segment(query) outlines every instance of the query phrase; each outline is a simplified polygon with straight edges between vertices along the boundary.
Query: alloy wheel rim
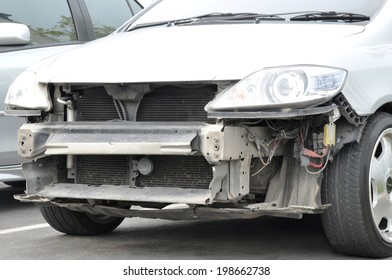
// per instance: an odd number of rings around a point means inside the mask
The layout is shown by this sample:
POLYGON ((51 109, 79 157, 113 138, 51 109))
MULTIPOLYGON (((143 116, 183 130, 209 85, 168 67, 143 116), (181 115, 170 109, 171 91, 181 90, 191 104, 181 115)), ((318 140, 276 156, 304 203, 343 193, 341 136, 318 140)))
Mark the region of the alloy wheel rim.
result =
POLYGON ((369 190, 370 206, 374 224, 381 238, 388 243, 392 243, 392 128, 389 128, 380 135, 374 147, 371 160, 369 174, 369 190))

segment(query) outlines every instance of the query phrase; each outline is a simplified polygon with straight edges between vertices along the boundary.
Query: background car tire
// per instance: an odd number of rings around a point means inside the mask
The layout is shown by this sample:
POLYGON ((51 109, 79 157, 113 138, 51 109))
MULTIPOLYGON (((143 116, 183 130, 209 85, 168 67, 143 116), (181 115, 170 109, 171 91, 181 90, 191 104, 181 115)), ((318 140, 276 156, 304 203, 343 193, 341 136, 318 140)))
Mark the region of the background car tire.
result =
POLYGON ((72 235, 98 235, 108 233, 112 231, 120 225, 124 218, 100 215, 91 215, 83 212, 73 211, 62 207, 54 206, 39 206, 41 213, 47 222, 55 229, 60 232, 72 235))
POLYGON ((337 155, 327 169, 323 180, 322 195, 323 204, 331 204, 330 208, 322 215, 322 221, 325 232, 333 248, 344 254, 368 257, 386 257, 392 255, 392 235, 389 231, 392 227, 392 201, 391 188, 387 185, 392 182, 392 115, 385 113, 377 113, 369 119, 365 127, 359 143, 355 142, 345 146, 337 155), (374 216, 380 216, 384 217, 381 222, 375 222, 374 216), (386 178, 378 180, 373 177, 386 178), (374 188, 377 182, 378 191, 374 188))

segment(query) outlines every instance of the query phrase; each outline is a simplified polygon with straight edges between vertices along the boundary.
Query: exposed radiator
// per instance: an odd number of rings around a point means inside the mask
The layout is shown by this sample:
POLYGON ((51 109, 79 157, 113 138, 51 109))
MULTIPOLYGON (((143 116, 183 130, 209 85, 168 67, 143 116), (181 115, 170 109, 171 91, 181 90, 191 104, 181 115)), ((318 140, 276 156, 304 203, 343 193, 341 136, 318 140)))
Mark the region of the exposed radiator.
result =
MULTIPOLYGON (((153 163, 153 170, 151 174, 146 176, 140 174, 136 179, 136 186, 141 187, 172 187, 195 188, 208 188, 213 176, 212 171, 212 166, 201 156, 150 156, 153 163)), ((120 185, 128 185, 130 181, 130 158, 127 156, 86 156, 76 156, 76 162, 75 183, 95 185, 107 184, 120 185)))
POLYGON ((129 163, 128 156, 94 156, 84 155, 82 156, 76 156, 75 183, 84 184, 99 185, 103 184, 124 185, 129 184, 129 163))
POLYGON ((143 98, 139 106, 137 117, 137 121, 187 121, 212 122, 214 121, 207 118, 207 114, 204 109, 205 105, 215 97, 215 86, 204 86, 188 88, 184 87, 177 87, 167 86, 165 87, 159 88, 150 93, 146 94, 143 98))
MULTIPOLYGON (((207 118, 207 114, 204 109, 205 105, 215 97, 216 86, 210 85, 201 85, 197 87, 181 87, 167 86, 161 87, 145 95, 140 102, 136 117, 136 121, 178 121, 182 122, 187 121, 213 123, 216 121, 207 118)), ((106 92, 103 88, 86 89, 83 94, 77 101, 77 108, 76 121, 101 121, 124 120, 125 113, 122 109, 126 107, 126 104, 121 104, 110 96, 106 92)), ((135 115, 132 111, 128 115, 135 115)))
MULTIPOLYGON (((158 89, 144 96, 138 108, 137 121, 192 121, 209 122, 204 107, 215 95, 215 86, 203 86, 190 88, 168 87, 158 89)), ((147 176, 139 175, 136 179, 135 186, 142 187, 149 186, 195 188, 208 188, 212 177, 212 167, 202 156, 151 156, 154 167, 153 172, 147 176)), ((81 184, 102 185, 100 184, 130 185, 131 168, 130 157, 125 155, 99 156, 76 156, 75 182, 81 184)), ((110 97, 103 88, 87 89, 77 102, 77 121, 107 121, 124 119, 123 107, 110 97)))
POLYGON ((201 188, 209 188, 209 185, 212 179, 212 166, 201 156, 156 156, 151 158, 154 167, 152 173, 147 176, 139 175, 137 178, 137 186, 144 187, 152 187, 156 186, 163 187, 201 188))
POLYGON ((97 88, 91 89, 85 91, 83 95, 77 101, 77 108, 76 121, 104 121, 117 120, 124 119, 124 113, 121 108, 118 102, 116 101, 109 95, 106 92, 103 88, 97 88))

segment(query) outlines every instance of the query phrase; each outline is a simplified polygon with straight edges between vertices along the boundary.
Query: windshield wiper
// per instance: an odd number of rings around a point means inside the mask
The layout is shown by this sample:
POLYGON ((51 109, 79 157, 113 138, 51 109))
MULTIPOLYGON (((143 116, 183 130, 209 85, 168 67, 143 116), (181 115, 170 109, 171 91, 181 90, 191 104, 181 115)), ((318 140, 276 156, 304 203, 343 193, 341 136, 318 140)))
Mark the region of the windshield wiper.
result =
POLYGON ((128 30, 129 31, 147 27, 151 27, 164 25, 169 26, 173 26, 185 24, 196 24, 221 23, 227 21, 235 21, 250 20, 255 23, 258 23, 265 20, 273 20, 284 21, 285 19, 277 15, 271 14, 246 13, 245 13, 211 13, 198 16, 186 18, 173 20, 162 21, 146 23, 139 24, 135 26, 128 30))
POLYGON ((194 23, 200 24, 219 23, 223 23, 229 21, 238 21, 249 20, 254 23, 258 23, 264 20, 275 20, 284 21, 285 19, 277 15, 271 14, 246 13, 245 13, 211 13, 203 15, 184 19, 175 20, 168 22, 167 26, 172 26, 184 24, 196 24, 194 23))
POLYGON ((354 22, 358 22, 370 20, 370 17, 365 15, 353 13, 345 12, 339 12, 331 11, 329 12, 318 12, 302 14, 294 17, 290 18, 291 21, 337 21, 354 22))
POLYGON ((249 13, 211 13, 203 15, 199 16, 193 18, 196 20, 208 19, 229 20, 255 20, 253 21, 260 20, 285 20, 285 19, 277 15, 273 14, 269 14, 249 13))

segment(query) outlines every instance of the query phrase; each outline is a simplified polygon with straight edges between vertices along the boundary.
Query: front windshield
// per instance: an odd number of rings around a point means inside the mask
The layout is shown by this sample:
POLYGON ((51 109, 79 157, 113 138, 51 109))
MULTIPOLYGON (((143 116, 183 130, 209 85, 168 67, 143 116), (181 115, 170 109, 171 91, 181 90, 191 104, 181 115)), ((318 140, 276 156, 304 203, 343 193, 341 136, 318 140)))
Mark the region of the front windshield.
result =
POLYGON ((286 15, 289 19, 294 13, 319 12, 332 12, 330 11, 360 14, 366 15, 372 19, 375 14, 382 8, 385 0, 163 0, 134 22, 132 26, 140 24, 163 21, 169 21, 177 19, 181 19, 213 13, 244 13, 273 14, 281 14, 286 15))

